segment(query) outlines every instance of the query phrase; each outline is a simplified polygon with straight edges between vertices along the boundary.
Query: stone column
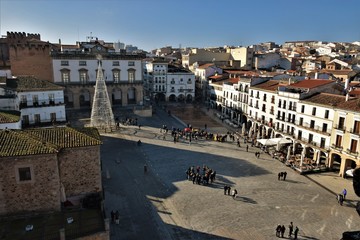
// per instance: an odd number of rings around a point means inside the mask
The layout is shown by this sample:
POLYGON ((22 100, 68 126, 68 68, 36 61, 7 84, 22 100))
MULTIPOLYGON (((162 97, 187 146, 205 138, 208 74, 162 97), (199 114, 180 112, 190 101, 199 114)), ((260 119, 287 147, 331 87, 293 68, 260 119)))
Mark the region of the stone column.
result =
POLYGON ((80 93, 79 91, 74 89, 74 91, 72 88, 71 90, 73 93, 73 103, 74 109, 79 109, 80 107, 80 102, 79 97, 80 99, 80 93))
POLYGON ((127 106, 128 104, 128 89, 126 86, 123 90, 122 88, 122 106, 127 106))

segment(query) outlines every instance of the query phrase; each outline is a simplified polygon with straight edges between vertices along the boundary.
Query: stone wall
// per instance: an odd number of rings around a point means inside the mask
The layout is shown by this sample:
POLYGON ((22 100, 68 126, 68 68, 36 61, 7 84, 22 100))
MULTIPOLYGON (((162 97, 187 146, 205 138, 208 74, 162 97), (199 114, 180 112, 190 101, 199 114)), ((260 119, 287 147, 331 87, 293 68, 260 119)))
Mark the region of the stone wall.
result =
POLYGON ((60 211, 60 187, 59 174, 56 154, 45 154, 43 155, 35 155, 15 157, 0 157, 0 187, 3 191, 0 195, 0 214, 7 214, 19 212, 40 211, 60 211), (19 181, 18 167, 30 167, 31 171, 31 180, 25 181, 19 181))
POLYGON ((102 190, 101 172, 100 155, 100 146, 89 146, 91 147, 71 148, 67 148, 60 151, 59 155, 59 161, 60 177, 61 181, 64 186, 66 195, 67 197, 81 195, 89 193, 101 192, 102 190))

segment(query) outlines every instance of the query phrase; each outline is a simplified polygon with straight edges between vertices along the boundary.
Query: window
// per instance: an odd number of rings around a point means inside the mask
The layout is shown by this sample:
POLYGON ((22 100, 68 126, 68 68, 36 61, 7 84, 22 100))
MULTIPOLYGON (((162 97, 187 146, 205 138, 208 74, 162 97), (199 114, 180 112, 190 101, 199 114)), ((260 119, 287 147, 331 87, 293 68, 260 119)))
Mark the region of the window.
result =
POLYGON ((266 101, 267 99, 267 95, 265 93, 263 96, 263 101, 266 101))
POLYGON ((88 78, 87 75, 88 77, 87 70, 85 69, 80 69, 79 72, 79 78, 80 82, 84 84, 87 83, 88 78))
POLYGON ((38 104, 38 95, 34 95, 32 96, 33 104, 34 106, 38 106, 39 102, 38 104))
POLYGON ((316 107, 313 107, 312 111, 312 115, 315 116, 316 114, 316 107))
POLYGON ((61 66, 69 66, 69 62, 67 61, 61 61, 61 66))
POLYGON ((116 69, 114 69, 112 70, 113 74, 113 80, 115 83, 119 83, 120 79, 120 70, 116 69))
POLYGON ((339 147, 342 145, 342 136, 340 135, 336 135, 336 140, 335 144, 338 148, 339 147))
POLYGON ((315 126, 315 122, 316 121, 312 120, 310 122, 310 128, 312 128, 312 130, 315 126))
POLYGON ((63 83, 69 83, 70 81, 70 70, 66 69, 62 69, 61 72, 61 79, 63 83))
POLYGON ((299 120, 299 125, 302 126, 303 124, 303 120, 302 116, 299 120))
POLYGON ((35 125, 36 124, 40 124, 41 121, 40 114, 34 114, 35 125))
POLYGON ((50 113, 50 116, 51 122, 56 122, 56 113, 50 113))
POLYGON ((18 168, 18 172, 19 180, 20 182, 25 181, 30 181, 32 180, 31 175, 31 168, 29 167, 20 167, 22 168, 18 168))
POLYGON ((356 121, 355 120, 354 125, 353 133, 358 134, 360 133, 360 121, 356 121))
POLYGON ((128 69, 128 81, 132 83, 133 82, 135 81, 135 69, 128 69))
POLYGON ((115 66, 119 66, 119 64, 120 66, 119 61, 113 61, 112 65, 115 66))
POLYGON ((321 138, 320 142, 320 146, 321 148, 325 148, 325 138, 321 138))
POLYGON ((357 152, 357 142, 359 141, 352 139, 351 142, 351 146, 350 151, 354 153, 357 152))
POLYGON ((325 116, 324 116, 327 120, 329 117, 329 110, 325 110, 325 116))
POLYGON ((48 96, 49 100, 49 104, 52 105, 56 104, 55 103, 55 94, 51 93, 49 93, 48 96))
POLYGON ((309 137, 308 142, 311 143, 313 142, 313 134, 309 134, 309 137))
POLYGON ((281 100, 279 100, 278 105, 278 107, 281 107, 281 100))
POLYGON ((322 132, 327 132, 327 124, 325 123, 323 123, 322 132))
POLYGON ((305 105, 302 105, 301 108, 301 113, 304 113, 305 109, 305 105))
POLYGON ((287 104, 285 100, 283 103, 283 108, 286 109, 286 104, 287 104))
POLYGON ((86 66, 87 65, 86 61, 79 61, 79 66, 86 66))
POLYGON ((302 131, 300 130, 298 130, 298 140, 301 140, 302 138, 302 131))
POLYGON ((133 61, 129 61, 128 64, 128 66, 135 66, 135 62, 133 61))
POLYGON ((29 125, 29 116, 27 115, 23 115, 22 118, 22 124, 26 126, 29 125))
POLYGON ((339 121, 338 126, 339 129, 343 129, 344 127, 345 118, 341 117, 339 117, 339 121))

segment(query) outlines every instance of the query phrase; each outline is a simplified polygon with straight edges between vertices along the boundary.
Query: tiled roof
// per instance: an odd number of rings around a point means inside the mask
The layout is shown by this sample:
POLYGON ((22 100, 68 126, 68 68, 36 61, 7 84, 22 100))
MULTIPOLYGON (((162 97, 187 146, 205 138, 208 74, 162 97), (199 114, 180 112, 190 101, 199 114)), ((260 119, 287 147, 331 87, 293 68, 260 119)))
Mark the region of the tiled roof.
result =
POLYGON ((308 98, 303 100, 302 102, 307 102, 328 106, 335 108, 344 110, 348 110, 358 112, 360 112, 360 102, 359 98, 349 98, 348 102, 347 100, 346 102, 346 96, 339 95, 326 93, 319 93, 317 94, 312 96, 308 98))
POLYGON ((54 90, 60 90, 64 89, 63 87, 59 86, 48 81, 38 79, 33 76, 18 76, 17 78, 13 79, 7 79, 7 87, 11 88, 19 92, 30 91, 35 91, 54 90))
POLYGON ((207 63, 209 64, 204 64, 198 67, 200 69, 206 69, 212 66, 214 66, 214 64, 212 63, 207 63))
POLYGON ((25 133, 20 131, 10 130, 2 130, 0 133, 0 157, 19 156, 45 154, 57 153, 57 149, 42 142, 34 139, 25 133))
POLYGON ((222 75, 216 75, 208 77, 210 79, 219 79, 225 77, 222 75))
POLYGON ((10 123, 19 122, 20 120, 20 118, 21 112, 17 111, 9 111, 1 110, 0 113, 0 123, 10 123))
POLYGON ((327 73, 336 74, 334 75, 339 74, 349 74, 354 71, 350 69, 334 70, 324 69, 319 72, 323 73, 327 73))
POLYGON ((252 86, 252 88, 257 89, 261 89, 270 91, 274 91, 275 92, 278 88, 281 82, 277 80, 270 80, 263 83, 262 83, 252 86))
POLYGON ((324 85, 329 84, 334 82, 336 82, 332 80, 314 79, 309 79, 307 80, 303 80, 296 83, 290 84, 289 87, 294 88, 309 88, 309 89, 318 87, 324 85))
POLYGON ((26 133, 39 140, 48 142, 61 148, 68 148, 89 146, 100 145, 101 143, 100 136, 96 128, 77 129, 68 127, 56 127, 58 128, 34 129, 26 130, 26 133))
POLYGON ((6 130, 0 131, 0 156, 19 156, 41 154, 55 153, 63 148, 69 148, 91 146, 100 145, 101 143, 100 136, 96 128, 86 128, 78 129, 67 127, 57 127, 55 128, 51 128, 31 129, 23 131, 19 130, 6 130))

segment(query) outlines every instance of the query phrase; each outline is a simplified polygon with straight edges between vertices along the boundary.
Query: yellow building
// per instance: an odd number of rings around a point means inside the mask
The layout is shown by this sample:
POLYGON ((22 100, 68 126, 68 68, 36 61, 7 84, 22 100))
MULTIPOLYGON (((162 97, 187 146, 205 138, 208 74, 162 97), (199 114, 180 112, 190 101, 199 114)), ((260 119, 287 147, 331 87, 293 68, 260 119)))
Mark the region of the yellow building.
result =
POLYGON ((360 157, 359 153, 360 149, 360 99, 352 98, 348 98, 345 96, 337 96, 335 95, 328 99, 329 104, 332 104, 335 110, 334 115, 333 129, 332 129, 329 167, 339 173, 339 176, 345 177, 345 172, 350 169, 354 169, 355 167, 360 166, 360 157))

